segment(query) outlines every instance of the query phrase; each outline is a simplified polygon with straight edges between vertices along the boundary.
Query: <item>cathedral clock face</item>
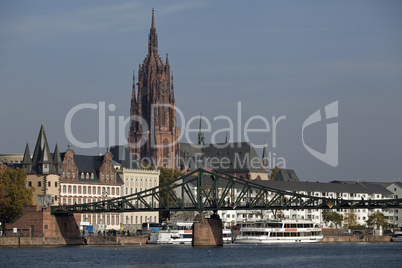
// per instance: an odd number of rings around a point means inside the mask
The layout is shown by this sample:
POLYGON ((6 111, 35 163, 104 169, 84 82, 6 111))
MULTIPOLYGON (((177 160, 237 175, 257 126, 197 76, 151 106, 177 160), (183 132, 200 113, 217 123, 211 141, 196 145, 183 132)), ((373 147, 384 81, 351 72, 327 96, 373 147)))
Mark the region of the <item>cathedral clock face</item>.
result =
POLYGON ((160 92, 161 96, 165 96, 166 92, 166 91, 165 87, 162 87, 160 92))
POLYGON ((147 91, 146 87, 142 87, 141 89, 141 93, 144 97, 147 93, 147 91))

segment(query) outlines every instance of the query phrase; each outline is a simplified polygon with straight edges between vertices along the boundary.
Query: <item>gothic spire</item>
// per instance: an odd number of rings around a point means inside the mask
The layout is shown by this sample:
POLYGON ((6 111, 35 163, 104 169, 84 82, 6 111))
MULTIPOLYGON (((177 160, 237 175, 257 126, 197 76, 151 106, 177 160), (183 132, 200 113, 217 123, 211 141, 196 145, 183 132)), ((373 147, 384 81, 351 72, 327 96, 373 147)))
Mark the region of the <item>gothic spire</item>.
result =
POLYGON ((265 168, 268 168, 269 165, 266 151, 266 149, 264 146, 263 150, 262 159, 262 163, 265 168))
POLYGON ((200 123, 198 137, 198 143, 199 145, 203 145, 204 143, 204 135, 202 127, 202 112, 200 112, 200 123))
POLYGON ((31 161, 29 146, 27 142, 26 146, 23 159, 22 164, 32 164, 32 159, 31 161))
POLYGON ((156 30, 155 26, 154 13, 154 9, 152 9, 152 20, 151 27, 149 35, 149 45, 148 54, 152 54, 153 53, 157 54, 158 52, 158 43, 156 30))
POLYGON ((61 165, 62 163, 61 159, 60 154, 57 143, 56 143, 54 151, 53 162, 56 165, 61 165))
POLYGON ((152 8, 152 20, 151 29, 155 29, 154 13, 154 8, 152 8))
POLYGON ((135 71, 133 71, 133 77, 132 94, 131 104, 130 115, 131 117, 135 115, 136 101, 135 84, 135 71))
POLYGON ((175 103, 174 90, 173 76, 173 72, 172 70, 171 81, 171 92, 170 96, 171 100, 170 99, 171 104, 174 104, 175 103))
POLYGON ((27 142, 26 146, 22 163, 22 166, 26 173, 29 174, 30 174, 32 166, 32 161, 30 156, 30 152, 28 143, 27 142))
POLYGON ((43 123, 42 123, 35 148, 32 161, 33 167, 34 167, 39 163, 48 163, 50 154, 49 148, 44 128, 43 123))

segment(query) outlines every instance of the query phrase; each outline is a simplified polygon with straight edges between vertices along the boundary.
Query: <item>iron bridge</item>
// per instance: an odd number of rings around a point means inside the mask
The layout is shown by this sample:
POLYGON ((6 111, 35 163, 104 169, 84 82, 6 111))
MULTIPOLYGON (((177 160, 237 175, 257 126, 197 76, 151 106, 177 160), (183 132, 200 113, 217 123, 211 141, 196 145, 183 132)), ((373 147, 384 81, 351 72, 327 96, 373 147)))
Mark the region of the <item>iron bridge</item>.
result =
POLYGON ((58 214, 74 213, 131 212, 168 211, 196 211, 200 212, 222 210, 250 210, 317 209, 353 209, 364 208, 368 209, 389 208, 402 208, 402 199, 360 200, 352 200, 332 199, 307 195, 266 187, 252 181, 246 181, 216 170, 212 171, 201 168, 182 176, 171 182, 133 194, 117 198, 100 201, 92 203, 57 206, 51 206, 51 214, 58 214))

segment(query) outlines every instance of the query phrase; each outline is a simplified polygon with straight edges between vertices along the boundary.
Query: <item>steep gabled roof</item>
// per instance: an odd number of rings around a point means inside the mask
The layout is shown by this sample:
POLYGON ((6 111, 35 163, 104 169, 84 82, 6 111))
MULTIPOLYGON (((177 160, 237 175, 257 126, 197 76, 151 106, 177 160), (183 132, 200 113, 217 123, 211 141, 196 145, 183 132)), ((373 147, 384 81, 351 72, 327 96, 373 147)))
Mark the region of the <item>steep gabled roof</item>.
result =
POLYGON ((290 169, 279 169, 278 173, 276 175, 274 180, 277 181, 292 181, 296 182, 300 181, 294 170, 290 169))

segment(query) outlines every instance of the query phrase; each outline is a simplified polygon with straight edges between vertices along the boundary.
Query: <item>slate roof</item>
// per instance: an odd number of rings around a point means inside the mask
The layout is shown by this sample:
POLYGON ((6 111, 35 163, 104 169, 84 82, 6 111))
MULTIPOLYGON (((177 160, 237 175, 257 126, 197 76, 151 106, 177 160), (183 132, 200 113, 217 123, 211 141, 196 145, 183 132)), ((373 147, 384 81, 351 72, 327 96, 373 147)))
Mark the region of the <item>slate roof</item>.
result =
POLYGON ((267 172, 262 163, 253 146, 248 142, 237 142, 235 143, 227 143, 209 144, 201 145, 185 143, 180 143, 180 154, 182 162, 182 166, 188 166, 190 170, 193 170, 201 167, 206 168, 216 169, 224 171, 242 171, 267 172))
MULTIPOLYGON (((254 180, 250 182, 252 182, 264 186, 277 189, 286 191, 309 192, 323 192, 346 193, 354 193, 377 194, 381 194, 387 196, 393 194, 383 187, 379 185, 369 188, 359 183, 351 184, 328 183, 316 182, 295 182, 283 181, 261 180, 254 180)), ((203 176, 203 185, 212 185, 212 179, 208 176, 203 176)), ((222 180, 219 180, 218 186, 222 187, 226 185, 226 182, 222 180)), ((193 185, 195 187, 197 186, 193 185)))
POLYGON ((290 169, 280 169, 276 175, 274 180, 277 181, 283 181, 294 182, 298 182, 300 181, 294 170, 290 169))
POLYGON ((131 154, 128 152, 127 147, 120 145, 118 146, 114 146, 110 147, 110 151, 113 155, 113 160, 117 162, 123 167, 129 169, 142 169, 137 161, 133 159, 131 154))
MULTIPOLYGON (((98 173, 101 166, 104 160, 105 155, 99 156, 80 155, 74 154, 74 161, 78 169, 79 174, 78 175, 78 181, 81 182, 86 182, 90 181, 91 182, 96 183, 100 182, 100 178, 98 177, 98 173), (92 172, 94 175, 94 179, 91 179, 81 178, 81 174, 83 171, 86 176, 86 172, 87 174, 88 172, 91 177, 92 172)), ((116 177, 116 183, 119 184, 123 184, 123 182, 117 175, 116 177)), ((62 160, 64 160, 65 154, 66 153, 61 153, 60 155, 62 160)))

